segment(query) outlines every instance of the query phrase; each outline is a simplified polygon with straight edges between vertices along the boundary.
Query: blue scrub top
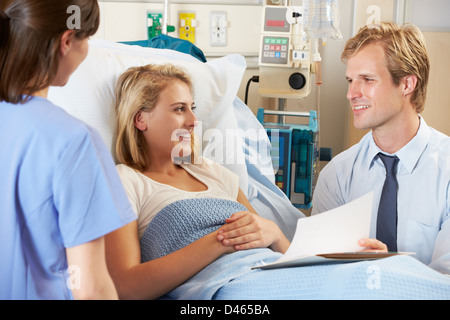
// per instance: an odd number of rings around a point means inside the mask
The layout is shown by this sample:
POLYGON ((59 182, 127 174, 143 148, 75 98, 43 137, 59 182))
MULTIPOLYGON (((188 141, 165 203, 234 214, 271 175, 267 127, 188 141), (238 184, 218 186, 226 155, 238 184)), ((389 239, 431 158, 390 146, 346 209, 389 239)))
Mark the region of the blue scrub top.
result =
POLYGON ((82 122, 69 115, 65 111, 43 98, 34 97, 28 103, 16 105, 0 101, 0 299, 72 299, 65 248, 77 246, 96 239, 132 221, 136 218, 130 206, 115 168, 111 155, 97 132, 82 122))

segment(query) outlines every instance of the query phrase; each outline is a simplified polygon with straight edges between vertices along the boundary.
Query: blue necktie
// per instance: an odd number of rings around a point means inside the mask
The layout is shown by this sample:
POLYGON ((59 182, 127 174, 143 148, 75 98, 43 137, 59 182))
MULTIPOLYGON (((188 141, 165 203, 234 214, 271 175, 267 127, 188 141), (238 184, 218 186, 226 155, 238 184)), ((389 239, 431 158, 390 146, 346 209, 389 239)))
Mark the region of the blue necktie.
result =
POLYGON ((395 252, 397 251, 397 195, 398 185, 396 177, 396 169, 399 159, 395 156, 389 156, 379 153, 378 155, 383 162, 386 169, 386 178, 383 187, 378 211, 377 224, 377 239, 388 245, 388 250, 395 252))

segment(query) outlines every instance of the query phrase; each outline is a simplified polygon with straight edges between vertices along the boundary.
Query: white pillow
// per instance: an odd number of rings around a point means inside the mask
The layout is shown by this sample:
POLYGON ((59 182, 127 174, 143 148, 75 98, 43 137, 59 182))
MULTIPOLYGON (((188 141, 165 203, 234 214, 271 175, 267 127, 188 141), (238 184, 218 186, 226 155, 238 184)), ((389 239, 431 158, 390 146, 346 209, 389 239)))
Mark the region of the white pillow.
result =
POLYGON ((243 153, 242 142, 236 133, 239 129, 233 106, 246 66, 244 58, 235 54, 203 63, 190 55, 171 50, 140 47, 121 44, 103 40, 93 40, 88 43, 90 47, 88 56, 71 77, 65 87, 50 87, 48 99, 68 112, 98 130, 104 141, 114 155, 113 137, 115 120, 114 109, 114 90, 116 82, 119 76, 130 67, 151 64, 160 64, 169 63, 183 67, 191 77, 194 88, 194 98, 197 107, 196 114, 202 126, 203 155, 225 166, 240 176, 241 189, 247 194, 248 176, 243 153), (225 148, 223 139, 238 139, 232 148, 225 148))

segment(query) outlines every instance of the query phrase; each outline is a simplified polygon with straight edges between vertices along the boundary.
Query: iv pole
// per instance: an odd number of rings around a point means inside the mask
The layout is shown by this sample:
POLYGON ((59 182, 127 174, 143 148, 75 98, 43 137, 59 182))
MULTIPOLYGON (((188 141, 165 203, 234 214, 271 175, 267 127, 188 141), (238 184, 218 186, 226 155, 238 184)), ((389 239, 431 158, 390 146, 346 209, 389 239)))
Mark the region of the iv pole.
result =
POLYGON ((164 8, 163 21, 162 30, 162 34, 167 35, 168 18, 169 12, 169 0, 164 0, 164 8))

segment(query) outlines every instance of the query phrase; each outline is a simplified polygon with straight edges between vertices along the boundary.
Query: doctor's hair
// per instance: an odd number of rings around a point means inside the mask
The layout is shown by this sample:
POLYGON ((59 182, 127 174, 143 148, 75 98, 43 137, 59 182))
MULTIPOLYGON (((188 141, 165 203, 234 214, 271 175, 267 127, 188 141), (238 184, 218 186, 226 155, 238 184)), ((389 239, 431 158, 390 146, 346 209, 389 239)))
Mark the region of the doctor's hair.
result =
POLYGON ((26 102, 32 94, 50 86, 56 76, 59 65, 60 43, 63 34, 68 30, 72 31, 74 39, 83 40, 96 33, 99 25, 100 14, 97 0, 2 0, 0 4, 0 100, 16 104, 26 102), (77 18, 79 28, 69 28, 69 22, 73 21, 73 13, 70 8, 79 8, 77 18))
MULTIPOLYGON (((135 125, 135 118, 141 110, 150 111, 158 104, 160 94, 173 80, 180 80, 186 84, 193 96, 193 86, 190 78, 187 73, 180 68, 170 64, 164 64, 162 65, 150 65, 135 67, 131 67, 120 76, 117 82, 115 92, 116 132, 116 156, 119 162, 124 164, 139 171, 145 171, 148 166, 148 159, 147 154, 151 151, 147 149, 146 142, 143 134, 135 125)), ((194 156, 194 139, 191 139, 191 156, 194 156)))
POLYGON ((345 63, 353 56, 357 54, 363 47, 373 43, 378 43, 383 46, 385 53, 386 64, 391 76, 393 83, 398 86, 404 77, 413 75, 417 77, 417 85, 410 100, 418 114, 424 109, 427 92, 427 87, 429 79, 430 63, 428 54, 425 43, 425 39, 421 31, 415 25, 407 24, 400 26, 394 23, 386 22, 379 25, 363 26, 355 36, 347 41, 345 48, 341 56, 342 61, 345 63))

